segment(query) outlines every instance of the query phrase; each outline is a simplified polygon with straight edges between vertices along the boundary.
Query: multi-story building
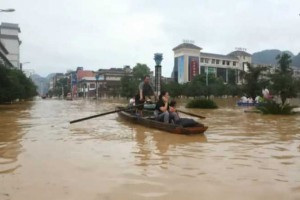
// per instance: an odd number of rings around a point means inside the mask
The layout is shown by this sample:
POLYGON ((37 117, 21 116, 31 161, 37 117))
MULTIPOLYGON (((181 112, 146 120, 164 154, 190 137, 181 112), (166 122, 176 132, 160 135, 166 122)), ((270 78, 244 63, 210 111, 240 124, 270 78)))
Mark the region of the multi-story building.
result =
POLYGON ((98 97, 105 98, 112 96, 120 96, 121 86, 121 78, 126 75, 131 76, 132 76, 132 71, 130 67, 128 66, 123 67, 125 68, 120 68, 100 69, 96 72, 90 71, 86 71, 82 69, 77 70, 77 88, 78 96, 83 97, 93 97, 97 95, 98 93, 98 97))
POLYGON ((235 70, 237 77, 236 83, 241 83, 238 71, 242 70, 247 71, 247 63, 252 63, 251 54, 241 50, 231 52, 227 55, 216 54, 210 53, 201 52, 202 48, 195 45, 191 43, 184 43, 179 45, 173 49, 174 53, 174 68, 172 74, 172 78, 179 83, 185 83, 191 81, 196 75, 203 74, 213 74, 218 77, 220 77, 225 81, 223 82, 228 82, 228 73, 230 69, 235 70))
MULTIPOLYGON (((19 26, 18 24, 6 23, 1 23, 0 28, 0 41, 2 45, 6 48, 7 52, 6 57, 9 62, 15 67, 19 69, 20 69, 20 48, 21 42, 18 35, 21 31, 19 26)), ((3 60, 3 55, 1 57, 3 60)))
POLYGON ((132 76, 132 69, 129 67, 131 66, 126 66, 122 68, 98 69, 99 81, 99 93, 101 97, 107 97, 109 96, 120 97, 121 87, 122 87, 121 82, 121 78, 125 76, 132 76))
POLYGON ((51 83, 52 81, 51 86, 53 86, 48 89, 51 89, 58 87, 57 86, 58 81, 63 78, 65 77, 63 73, 56 73, 53 77, 51 83))
POLYGON ((83 67, 77 67, 75 74, 71 74, 72 78, 71 76, 72 87, 71 91, 73 91, 73 96, 86 97, 95 96, 96 94, 96 72, 89 70, 84 70, 83 67))
POLYGON ((8 51, 4 45, 2 43, 0 39, 0 64, 1 64, 7 67, 13 67, 13 64, 8 60, 7 56, 9 52, 8 51))

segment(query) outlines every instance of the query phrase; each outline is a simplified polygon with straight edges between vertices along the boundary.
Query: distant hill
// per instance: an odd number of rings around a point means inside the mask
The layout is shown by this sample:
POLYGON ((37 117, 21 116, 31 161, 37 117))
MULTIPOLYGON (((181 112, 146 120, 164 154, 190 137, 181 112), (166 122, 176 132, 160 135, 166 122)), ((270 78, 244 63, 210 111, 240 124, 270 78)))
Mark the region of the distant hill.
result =
POLYGON ((37 90, 40 95, 44 95, 48 92, 49 88, 49 79, 47 78, 41 77, 40 75, 36 74, 32 74, 30 77, 34 83, 38 88, 37 90))
POLYGON ((300 52, 296 57, 292 52, 288 51, 282 51, 275 49, 271 49, 273 50, 265 50, 258 52, 253 53, 252 56, 252 60, 253 64, 269 64, 273 65, 277 64, 277 60, 276 59, 277 55, 278 55, 284 52, 290 55, 292 59, 292 66, 295 66, 300 68, 300 52))
POLYGON ((49 80, 53 78, 56 74, 57 73, 52 73, 46 76, 48 77, 45 77, 49 80))
POLYGON ((275 50, 275 49, 273 50, 265 50, 258 52, 252 54, 252 60, 253 64, 277 64, 276 57, 277 55, 281 54, 281 51, 279 50, 275 50))

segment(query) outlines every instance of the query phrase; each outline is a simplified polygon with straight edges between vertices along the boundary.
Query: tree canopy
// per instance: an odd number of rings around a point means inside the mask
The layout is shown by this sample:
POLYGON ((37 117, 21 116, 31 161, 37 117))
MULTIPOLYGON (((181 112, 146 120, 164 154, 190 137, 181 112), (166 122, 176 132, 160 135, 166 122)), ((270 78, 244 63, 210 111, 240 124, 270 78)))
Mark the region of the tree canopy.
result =
POLYGON ((255 67, 252 65, 248 64, 248 70, 247 72, 243 71, 242 73, 242 77, 244 80, 243 88, 243 92, 247 94, 246 95, 253 98, 254 100, 257 95, 261 95, 262 89, 263 89, 268 86, 269 81, 265 74, 263 73, 267 72, 268 68, 267 67, 259 66, 255 67))
POLYGON ((150 68, 145 64, 143 64, 137 63, 135 67, 133 67, 132 73, 129 73, 125 74, 125 76, 121 78, 121 86, 122 84, 121 92, 121 96, 128 98, 132 97, 136 95, 138 90, 138 85, 139 83, 145 75, 149 75, 150 73, 150 68))
POLYGON ((291 62, 292 62, 291 57, 291 56, 285 53, 278 55, 276 58, 278 62, 278 67, 275 71, 275 73, 270 75, 272 84, 272 89, 276 94, 280 95, 282 105, 284 105, 286 101, 287 97, 288 98, 296 97, 299 90, 298 80, 292 76, 292 70, 290 66, 291 62))
POLYGON ((36 89, 37 91, 37 88, 34 84, 31 79, 26 77, 24 73, 20 70, 16 69, 8 68, 2 65, 0 65, 0 103, 10 102, 17 99, 28 99, 33 97, 37 94, 36 89))

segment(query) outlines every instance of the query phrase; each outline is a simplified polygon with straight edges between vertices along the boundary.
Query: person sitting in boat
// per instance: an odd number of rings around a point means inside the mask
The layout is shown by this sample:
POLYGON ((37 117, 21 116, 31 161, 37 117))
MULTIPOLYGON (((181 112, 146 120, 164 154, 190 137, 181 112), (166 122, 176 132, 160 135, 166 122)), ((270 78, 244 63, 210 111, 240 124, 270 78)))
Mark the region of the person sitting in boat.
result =
POLYGON ((255 102, 255 103, 259 103, 263 102, 263 98, 262 97, 258 95, 257 97, 256 95, 255 102))
POLYGON ((135 99, 133 98, 132 97, 129 101, 129 106, 134 106, 135 104, 135 99))
POLYGON ((253 98, 251 97, 250 96, 247 100, 248 103, 252 104, 253 102, 253 98))
POLYGON ((169 112, 169 96, 168 92, 164 91, 163 90, 159 96, 159 99, 156 105, 154 113, 156 120, 161 121, 165 123, 169 123, 171 120, 175 120, 175 114, 173 112, 169 112))
POLYGON ((176 110, 176 102, 175 100, 171 100, 170 104, 169 105, 169 113, 174 116, 174 120, 169 121, 172 123, 172 122, 175 123, 179 120, 179 116, 176 110))
POLYGON ((135 105, 138 105, 137 110, 138 113, 141 117, 143 115, 142 111, 144 107, 144 103, 147 97, 154 95, 155 95, 153 88, 150 84, 150 77, 149 75, 145 75, 143 78, 143 81, 139 84, 138 89, 137 95, 135 97, 135 105))
POLYGON ((247 103, 248 100, 246 96, 245 95, 241 97, 240 102, 245 103, 247 103))

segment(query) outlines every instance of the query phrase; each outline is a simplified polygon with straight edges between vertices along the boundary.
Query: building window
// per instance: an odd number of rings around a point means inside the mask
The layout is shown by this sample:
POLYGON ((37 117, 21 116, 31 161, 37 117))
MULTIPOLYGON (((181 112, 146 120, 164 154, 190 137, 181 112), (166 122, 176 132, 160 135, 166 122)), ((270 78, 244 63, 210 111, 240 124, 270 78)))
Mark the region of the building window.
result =
POLYGON ((205 63, 209 63, 209 59, 207 58, 205 58, 205 63))
POLYGON ((204 58, 202 58, 200 59, 201 63, 204 63, 204 58))
POLYGON ((216 64, 219 64, 220 60, 216 60, 216 64))
POLYGON ((90 84, 90 88, 95 88, 95 84, 91 83, 93 84, 90 84))
POLYGON ((234 60, 233 62, 233 66, 236 66, 236 62, 234 60))
POLYGON ((230 65, 230 61, 226 61, 228 66, 230 65))
POLYGON ((215 64, 215 61, 217 60, 213 59, 212 60, 212 64, 215 64))
POLYGON ((226 61, 224 60, 223 60, 222 63, 224 66, 226 61))

